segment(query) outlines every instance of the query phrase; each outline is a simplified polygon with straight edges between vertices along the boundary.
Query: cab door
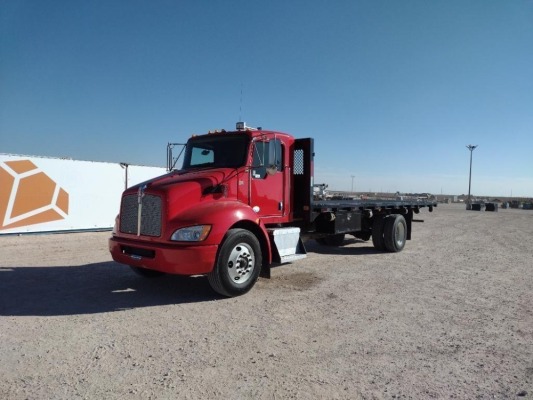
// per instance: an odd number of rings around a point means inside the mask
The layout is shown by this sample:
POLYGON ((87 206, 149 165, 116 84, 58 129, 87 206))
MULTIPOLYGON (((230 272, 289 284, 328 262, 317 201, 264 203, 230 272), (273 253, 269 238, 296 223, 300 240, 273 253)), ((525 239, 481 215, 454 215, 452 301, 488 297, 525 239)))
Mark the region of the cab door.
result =
POLYGON ((268 219, 264 222, 279 222, 275 220, 285 215, 285 182, 284 178, 283 145, 280 139, 276 138, 275 135, 265 135, 260 137, 255 138, 253 145, 253 157, 250 175, 251 182, 250 205, 259 216, 268 219))

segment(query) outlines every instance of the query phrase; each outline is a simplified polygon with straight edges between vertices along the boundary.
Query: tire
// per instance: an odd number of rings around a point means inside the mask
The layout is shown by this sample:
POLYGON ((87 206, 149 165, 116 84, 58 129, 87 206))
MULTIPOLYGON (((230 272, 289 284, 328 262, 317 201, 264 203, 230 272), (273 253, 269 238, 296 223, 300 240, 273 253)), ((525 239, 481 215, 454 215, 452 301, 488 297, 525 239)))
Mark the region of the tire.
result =
POLYGON ((322 238, 316 239, 317 242, 322 245, 329 246, 338 246, 336 247, 343 245, 345 237, 345 234, 333 234, 335 235, 330 235, 322 238))
POLYGON ((153 278, 161 276, 165 274, 164 272, 148 269, 134 266, 130 266, 131 269, 138 275, 147 278, 153 278))
POLYGON ((380 216, 376 216, 373 223, 372 230, 372 241, 375 249, 379 251, 385 251, 384 230, 384 226, 386 217, 380 216))
POLYGON ((223 242, 220 247, 215 266, 212 271, 208 274, 208 280, 213 290, 224 296, 231 297, 241 295, 249 291, 255 284, 260 274, 262 262, 262 256, 260 244, 255 235, 248 231, 243 229, 231 229, 227 233, 223 242))
POLYGON ((384 227, 384 236, 385 246, 388 251, 393 252, 400 252, 404 247, 406 242, 407 234, 407 224, 404 217, 398 214, 394 214, 389 216, 386 220, 384 227))

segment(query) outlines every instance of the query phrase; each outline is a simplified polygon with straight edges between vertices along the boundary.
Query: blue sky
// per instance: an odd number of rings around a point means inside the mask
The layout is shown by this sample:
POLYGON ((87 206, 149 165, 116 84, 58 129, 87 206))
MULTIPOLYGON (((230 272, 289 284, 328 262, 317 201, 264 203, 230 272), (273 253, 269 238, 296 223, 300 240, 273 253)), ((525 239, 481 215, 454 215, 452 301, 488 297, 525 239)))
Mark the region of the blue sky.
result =
POLYGON ((327 183, 332 189, 351 190, 352 180, 357 191, 422 192, 460 194, 468 192, 469 143, 480 146, 473 153, 472 194, 533 197, 533 0, 425 1, 315 1, 134 1, 40 1, 0 0, 0 152, 164 166, 166 142, 183 142, 192 134, 219 128, 232 129, 239 118, 251 125, 290 133, 297 137, 315 137, 315 181, 327 183))

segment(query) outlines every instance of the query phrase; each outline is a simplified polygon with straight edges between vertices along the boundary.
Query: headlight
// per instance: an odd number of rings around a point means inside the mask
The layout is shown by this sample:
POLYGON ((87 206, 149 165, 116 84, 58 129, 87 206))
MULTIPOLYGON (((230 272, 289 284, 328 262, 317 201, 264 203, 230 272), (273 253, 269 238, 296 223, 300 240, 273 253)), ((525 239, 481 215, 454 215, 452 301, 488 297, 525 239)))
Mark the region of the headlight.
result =
POLYGON ((174 232, 171 237, 171 240, 176 241, 182 241, 195 242, 202 241, 206 239, 211 229, 211 225, 199 225, 197 226, 193 226, 179 229, 174 232))

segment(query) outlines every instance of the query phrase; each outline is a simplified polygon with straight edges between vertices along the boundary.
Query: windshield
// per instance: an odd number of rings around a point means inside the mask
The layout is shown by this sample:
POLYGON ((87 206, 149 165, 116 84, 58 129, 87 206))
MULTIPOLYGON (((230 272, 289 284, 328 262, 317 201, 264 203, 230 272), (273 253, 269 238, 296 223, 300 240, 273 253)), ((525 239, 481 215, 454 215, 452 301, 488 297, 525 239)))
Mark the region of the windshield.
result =
POLYGON ((220 167, 236 168, 245 164, 249 139, 247 135, 233 135, 229 134, 224 136, 220 135, 206 136, 190 139, 187 144, 184 161, 182 169, 187 169, 207 167, 211 168, 220 167))

